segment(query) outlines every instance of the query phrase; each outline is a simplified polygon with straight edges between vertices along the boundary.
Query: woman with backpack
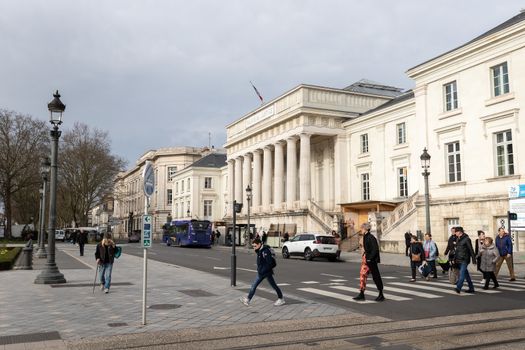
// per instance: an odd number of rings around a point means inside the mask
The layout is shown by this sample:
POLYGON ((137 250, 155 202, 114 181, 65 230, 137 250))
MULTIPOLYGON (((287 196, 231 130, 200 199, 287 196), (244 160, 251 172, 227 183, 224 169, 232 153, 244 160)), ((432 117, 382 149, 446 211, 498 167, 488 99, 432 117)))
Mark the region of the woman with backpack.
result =
POLYGON ((278 298, 274 305, 275 306, 280 306, 285 304, 282 292, 275 282, 273 275, 273 269, 276 265, 275 258, 268 246, 262 244, 261 238, 255 238, 252 242, 252 246, 257 256, 257 276, 251 287, 247 297, 241 297, 240 300, 244 305, 249 306, 259 284, 266 278, 270 284, 272 288, 276 291, 278 298))
POLYGON ((105 233, 102 241, 97 244, 95 254, 96 261, 101 284, 100 288, 107 294, 109 291, 111 283, 112 268, 118 249, 116 245, 112 239, 110 233, 105 233))

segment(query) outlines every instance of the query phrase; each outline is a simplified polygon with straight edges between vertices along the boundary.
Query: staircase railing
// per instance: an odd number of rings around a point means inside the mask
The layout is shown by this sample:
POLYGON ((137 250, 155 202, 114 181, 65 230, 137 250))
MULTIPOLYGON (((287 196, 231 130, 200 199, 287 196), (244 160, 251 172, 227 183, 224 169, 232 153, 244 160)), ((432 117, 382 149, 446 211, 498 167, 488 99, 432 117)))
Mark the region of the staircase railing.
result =
POLYGON ((329 232, 333 229, 332 228, 333 217, 329 214, 316 203, 309 199, 308 204, 308 208, 309 212, 314 219, 322 226, 325 231, 329 232))
POLYGON ((400 222, 410 215, 416 208, 415 202, 418 195, 418 191, 411 196, 406 200, 395 208, 390 214, 387 218, 383 219, 380 226, 382 235, 384 236, 400 222))

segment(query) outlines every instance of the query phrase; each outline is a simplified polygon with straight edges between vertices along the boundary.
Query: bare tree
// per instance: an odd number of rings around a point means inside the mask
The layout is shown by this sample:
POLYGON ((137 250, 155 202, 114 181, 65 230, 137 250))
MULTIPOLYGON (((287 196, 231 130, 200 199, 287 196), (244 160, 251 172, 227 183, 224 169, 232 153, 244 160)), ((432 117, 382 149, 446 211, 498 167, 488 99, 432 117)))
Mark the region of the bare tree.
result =
POLYGON ((37 194, 40 181, 39 171, 40 161, 43 154, 46 154, 49 146, 48 130, 46 129, 44 121, 37 120, 27 115, 23 115, 13 111, 1 109, 0 112, 0 195, 4 203, 5 213, 7 220, 5 231, 6 238, 11 238, 11 228, 14 196, 18 193, 32 187, 35 188, 37 194))
POLYGON ((125 163, 120 157, 111 154, 110 143, 108 133, 95 128, 91 130, 87 125, 80 123, 75 123, 73 129, 65 132, 63 138, 63 145, 60 151, 59 163, 60 167, 59 176, 59 184, 60 218, 63 222, 74 222, 83 226, 87 225, 89 211, 112 195, 114 177, 124 167, 125 163))

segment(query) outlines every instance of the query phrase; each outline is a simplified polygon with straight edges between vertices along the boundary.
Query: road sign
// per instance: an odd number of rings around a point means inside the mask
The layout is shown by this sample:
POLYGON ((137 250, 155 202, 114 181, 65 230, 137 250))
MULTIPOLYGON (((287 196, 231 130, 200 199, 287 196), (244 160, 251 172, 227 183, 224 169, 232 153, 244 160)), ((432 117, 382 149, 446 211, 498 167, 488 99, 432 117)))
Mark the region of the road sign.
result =
POLYGON ((143 228, 141 234, 141 244, 143 248, 150 248, 152 243, 151 227, 152 221, 152 216, 150 215, 143 215, 143 228))
POLYGON ((155 188, 155 183, 154 170, 151 162, 147 161, 146 164, 143 174, 144 184, 144 192, 147 197, 151 197, 154 192, 155 188))

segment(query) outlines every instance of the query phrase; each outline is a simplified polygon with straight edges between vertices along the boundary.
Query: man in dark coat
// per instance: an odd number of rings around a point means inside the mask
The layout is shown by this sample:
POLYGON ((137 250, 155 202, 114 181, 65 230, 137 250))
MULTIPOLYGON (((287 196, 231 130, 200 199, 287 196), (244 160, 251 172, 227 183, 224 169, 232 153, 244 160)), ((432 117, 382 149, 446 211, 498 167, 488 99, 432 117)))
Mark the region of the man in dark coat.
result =
POLYGON ((84 230, 82 230, 77 233, 77 241, 79 246, 80 256, 83 256, 84 254, 84 247, 85 245, 88 241, 88 232, 84 230))
POLYGON ((406 244, 405 252, 406 256, 409 256, 409 251, 411 244, 411 233, 407 231, 404 236, 405 240, 405 246, 406 244))
POLYGON ((455 232, 457 237, 456 246, 455 258, 455 262, 459 267, 459 277, 456 286, 455 291, 459 294, 463 286, 464 281, 466 278, 469 288, 465 293, 474 293, 474 286, 471 279, 470 275, 468 271, 468 265, 471 261, 475 264, 476 263, 474 249, 473 249, 471 240, 467 234, 466 234, 461 226, 455 227, 455 232))
MULTIPOLYGON (((385 299, 383 292, 383 284, 380 273, 378 267, 379 262, 380 264, 380 255, 378 243, 376 239, 370 232, 371 227, 369 223, 367 222, 361 225, 361 231, 363 234, 363 256, 365 257, 367 266, 369 271, 372 275, 375 284, 379 292, 376 301, 384 301, 385 299)), ((361 290, 359 295, 353 298, 355 300, 365 300, 364 291, 365 290, 361 290)))

